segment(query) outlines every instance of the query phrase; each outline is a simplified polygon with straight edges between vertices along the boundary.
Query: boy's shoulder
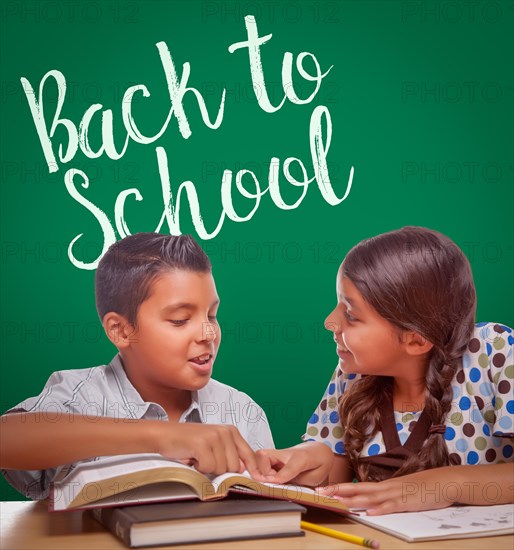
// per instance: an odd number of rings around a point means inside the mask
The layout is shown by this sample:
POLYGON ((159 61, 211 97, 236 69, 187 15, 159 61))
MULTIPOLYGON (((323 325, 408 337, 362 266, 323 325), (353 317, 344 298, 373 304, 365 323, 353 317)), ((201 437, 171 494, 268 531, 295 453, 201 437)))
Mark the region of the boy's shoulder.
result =
POLYGON ((193 398, 200 411, 202 422, 212 424, 229 424, 237 427, 243 437, 254 450, 265 448, 275 448, 265 410, 260 406, 247 394, 229 385, 211 378, 206 386, 198 390, 193 398))
POLYGON ((51 373, 45 385, 45 388, 60 385, 68 385, 72 386, 76 389, 83 386, 98 386, 99 389, 110 386, 116 385, 116 381, 120 379, 121 370, 116 365, 119 356, 116 356, 110 363, 81 368, 74 368, 58 370, 51 373))
POLYGON ((106 375, 106 370, 109 366, 109 364, 100 365, 89 367, 70 369, 64 369, 52 372, 47 380, 46 384, 53 383, 60 383, 69 380, 79 381, 83 380, 84 381, 95 380, 99 378, 105 379, 106 375))
POLYGON ((109 415, 103 410, 105 403, 122 403, 133 402, 138 405, 141 400, 126 379, 118 355, 110 363, 87 368, 69 369, 58 370, 51 373, 40 393, 32 397, 28 397, 7 412, 22 410, 28 412, 46 410, 53 410, 77 414, 94 414, 109 415))
POLYGON ((211 378, 207 384, 198 391, 198 397, 200 401, 205 402, 215 401, 218 400, 222 402, 238 402, 246 404, 249 403, 254 403, 253 399, 247 394, 227 384, 221 382, 213 378, 211 378))

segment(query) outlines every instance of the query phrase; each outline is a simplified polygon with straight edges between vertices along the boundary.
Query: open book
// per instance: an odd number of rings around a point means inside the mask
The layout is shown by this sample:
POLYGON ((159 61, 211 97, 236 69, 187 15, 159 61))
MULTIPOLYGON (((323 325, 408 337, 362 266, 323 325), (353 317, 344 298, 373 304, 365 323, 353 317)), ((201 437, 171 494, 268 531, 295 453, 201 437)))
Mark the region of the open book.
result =
POLYGON ((207 476, 184 464, 167 459, 157 454, 139 454, 106 457, 93 461, 77 463, 73 469, 61 479, 55 479, 51 486, 49 507, 50 511, 94 508, 179 500, 199 499, 205 501, 224 498, 229 492, 244 493, 269 498, 294 501, 303 504, 348 513, 348 509, 344 504, 332 497, 320 495, 310 488, 292 485, 279 485, 254 481, 247 472, 240 474, 228 473, 215 477, 207 476))

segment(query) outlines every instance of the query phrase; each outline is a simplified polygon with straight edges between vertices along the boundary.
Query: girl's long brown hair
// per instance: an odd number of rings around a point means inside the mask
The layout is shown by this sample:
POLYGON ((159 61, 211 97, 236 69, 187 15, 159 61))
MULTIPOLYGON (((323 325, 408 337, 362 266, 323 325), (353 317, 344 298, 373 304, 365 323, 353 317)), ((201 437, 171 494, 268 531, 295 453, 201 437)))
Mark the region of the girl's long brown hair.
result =
MULTIPOLYGON (((476 294, 470 265, 465 255, 453 241, 439 232, 420 227, 406 227, 359 242, 347 255, 340 268, 340 276, 350 279, 368 303, 384 318, 401 331, 415 331, 432 343, 433 347, 427 359, 425 410, 434 425, 443 424, 451 407, 452 395, 451 383, 472 334, 475 322, 476 294)), ((344 441, 347 455, 359 480, 381 480, 383 475, 371 465, 360 462, 359 457, 365 442, 379 430, 379 411, 392 391, 392 378, 368 375, 359 379, 341 401, 340 412, 342 423, 345 428, 344 441)), ((428 436, 418 456, 409 458, 394 476, 449 464, 449 453, 442 434, 433 434, 428 436)))

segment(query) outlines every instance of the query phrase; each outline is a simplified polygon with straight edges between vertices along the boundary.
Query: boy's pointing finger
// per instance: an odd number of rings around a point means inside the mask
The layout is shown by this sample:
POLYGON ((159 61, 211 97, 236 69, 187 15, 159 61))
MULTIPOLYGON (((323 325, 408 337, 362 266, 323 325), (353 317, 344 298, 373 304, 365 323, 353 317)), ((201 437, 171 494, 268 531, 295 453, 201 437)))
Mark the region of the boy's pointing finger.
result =
POLYGON ((237 431, 235 438, 235 442, 240 460, 244 463, 245 467, 251 475, 258 475, 259 471, 258 467, 257 460, 255 453, 241 435, 237 431))

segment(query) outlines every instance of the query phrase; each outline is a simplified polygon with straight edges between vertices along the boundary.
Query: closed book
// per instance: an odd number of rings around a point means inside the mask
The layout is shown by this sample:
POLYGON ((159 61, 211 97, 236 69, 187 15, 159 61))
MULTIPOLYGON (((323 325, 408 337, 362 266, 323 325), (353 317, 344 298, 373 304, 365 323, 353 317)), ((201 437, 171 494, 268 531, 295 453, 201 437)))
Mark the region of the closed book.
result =
POLYGON ((292 502, 247 498, 237 499, 236 498, 210 502, 191 501, 149 504, 110 508, 94 508, 91 513, 97 520, 130 547, 154 546, 219 541, 299 536, 304 534, 300 527, 301 515, 306 509, 292 502))

